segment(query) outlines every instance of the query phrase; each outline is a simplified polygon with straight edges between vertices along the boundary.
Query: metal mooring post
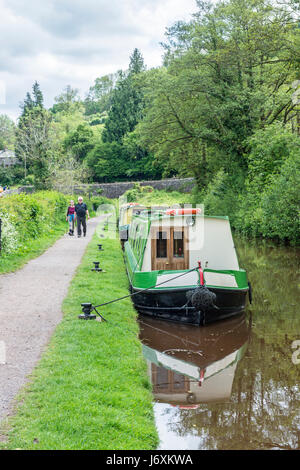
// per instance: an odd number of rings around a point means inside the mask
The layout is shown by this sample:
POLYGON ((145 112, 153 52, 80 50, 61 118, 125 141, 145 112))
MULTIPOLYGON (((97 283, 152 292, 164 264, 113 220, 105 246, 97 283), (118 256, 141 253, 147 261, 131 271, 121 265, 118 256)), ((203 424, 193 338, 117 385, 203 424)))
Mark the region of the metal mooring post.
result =
POLYGON ((96 319, 96 315, 95 314, 91 314, 91 312, 93 309, 93 307, 91 303, 82 303, 81 305, 83 314, 78 315, 79 320, 80 319, 88 320, 92 320, 96 319))

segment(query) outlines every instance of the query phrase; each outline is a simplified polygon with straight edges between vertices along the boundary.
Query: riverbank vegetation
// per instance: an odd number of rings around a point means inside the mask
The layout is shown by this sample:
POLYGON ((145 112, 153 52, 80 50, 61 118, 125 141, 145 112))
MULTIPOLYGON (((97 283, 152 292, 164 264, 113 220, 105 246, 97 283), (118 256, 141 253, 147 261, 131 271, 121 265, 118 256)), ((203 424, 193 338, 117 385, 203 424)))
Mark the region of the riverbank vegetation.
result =
MULTIPOLYGON (((66 213, 70 198, 63 194, 55 191, 38 191, 33 194, 15 194, 1 199, 0 206, 1 232, 1 244, 0 273, 15 271, 31 259, 38 256, 67 231, 66 213)), ((85 201, 87 204, 90 214, 93 215, 99 204, 107 200, 102 197, 94 197, 85 201)))
POLYGON ((135 183, 131 189, 127 190, 121 198, 119 202, 122 203, 124 198, 127 202, 137 202, 142 205, 147 206, 160 206, 158 205, 167 206, 177 204, 189 204, 193 203, 193 196, 189 193, 180 191, 160 190, 155 189, 150 186, 142 186, 138 183, 135 183))
POLYGON ((6 425, 8 441, 0 444, 4 449, 48 449, 149 450, 157 448, 158 438, 154 422, 151 387, 146 372, 146 366, 142 353, 141 344, 138 339, 138 325, 136 321, 136 313, 129 297, 98 310, 108 322, 82 321, 76 317, 81 313, 80 306, 81 302, 91 302, 96 305, 128 294, 128 282, 122 257, 119 239, 106 237, 103 243, 104 251, 100 253, 101 267, 106 271, 101 273, 91 272, 94 261, 100 258, 97 245, 102 229, 98 228, 98 232, 90 243, 75 277, 74 277, 63 305, 64 318, 54 333, 47 351, 32 375, 32 382, 20 396, 20 407, 6 425))
POLYGON ((68 201, 67 197, 62 194, 52 191, 37 192, 32 195, 25 194, 13 195, 1 199, 0 216, 2 223, 1 245, 0 272, 8 272, 17 269, 23 265, 30 259, 39 255, 66 231, 66 226, 65 217, 68 201))
POLYGON ((148 70, 138 48, 131 54, 127 70, 97 78, 83 99, 69 84, 56 98, 52 108, 45 109, 43 95, 38 83, 33 84, 32 92, 27 94, 22 105, 20 117, 16 126, 3 117, 0 121, 0 145, 9 148, 14 147, 21 164, 10 170, 0 171, 0 184, 32 183, 38 188, 72 188, 76 182, 101 182, 149 180, 175 176, 194 176, 197 186, 194 193, 194 202, 204 203, 207 214, 230 215, 232 226, 247 235, 271 238, 294 244, 299 244, 300 132, 300 50, 299 3, 295 1, 274 2, 270 0, 230 0, 214 2, 196 0, 198 10, 189 22, 179 21, 166 31, 166 42, 162 45, 164 54, 161 66, 148 70))

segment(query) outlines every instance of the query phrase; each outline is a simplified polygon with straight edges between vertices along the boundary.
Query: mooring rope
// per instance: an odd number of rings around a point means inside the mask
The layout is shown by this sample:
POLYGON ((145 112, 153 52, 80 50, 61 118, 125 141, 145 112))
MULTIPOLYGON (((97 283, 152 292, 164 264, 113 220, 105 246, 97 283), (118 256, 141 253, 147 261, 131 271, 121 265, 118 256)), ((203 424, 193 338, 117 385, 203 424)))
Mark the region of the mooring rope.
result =
POLYGON ((191 272, 198 270, 198 267, 196 267, 192 269, 184 272, 179 275, 155 285, 152 286, 124 296, 116 299, 114 299, 105 303, 94 306, 92 306, 94 310, 95 309, 113 303, 126 298, 131 297, 137 294, 140 294, 146 291, 150 290, 167 283, 183 276, 191 272))

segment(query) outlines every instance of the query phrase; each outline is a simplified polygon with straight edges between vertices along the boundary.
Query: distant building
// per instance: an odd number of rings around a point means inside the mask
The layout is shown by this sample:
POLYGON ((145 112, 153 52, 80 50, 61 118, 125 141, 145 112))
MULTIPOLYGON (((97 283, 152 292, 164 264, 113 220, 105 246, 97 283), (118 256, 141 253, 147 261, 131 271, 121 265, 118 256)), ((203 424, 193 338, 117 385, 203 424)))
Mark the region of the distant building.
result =
POLYGON ((14 165, 18 163, 18 160, 14 152, 10 150, 0 150, 0 166, 5 167, 9 167, 14 165))

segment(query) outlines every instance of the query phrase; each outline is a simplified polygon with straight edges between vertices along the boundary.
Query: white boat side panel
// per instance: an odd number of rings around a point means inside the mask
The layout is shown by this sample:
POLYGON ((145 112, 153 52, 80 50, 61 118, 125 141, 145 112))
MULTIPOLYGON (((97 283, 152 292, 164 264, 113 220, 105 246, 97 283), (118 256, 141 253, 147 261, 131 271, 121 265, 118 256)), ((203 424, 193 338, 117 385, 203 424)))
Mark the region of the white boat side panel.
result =
POLYGON ((161 288, 176 287, 193 286, 197 286, 198 284, 199 279, 199 275, 197 271, 196 271, 185 274, 184 276, 178 277, 181 273, 177 273, 176 275, 172 274, 168 274, 158 275, 157 277, 157 281, 156 286, 161 283, 164 282, 166 283, 161 286, 161 288), (168 281, 170 282, 165 282, 168 281))
POLYGON ((205 281, 207 285, 212 286, 233 287, 238 287, 236 280, 234 275, 220 273, 206 272, 204 274, 205 281))
POLYGON ((177 359, 157 351, 156 352, 157 363, 164 367, 165 367, 194 379, 199 380, 200 378, 200 372, 198 367, 194 365, 177 359))
POLYGON ((228 366, 232 364, 236 361, 236 357, 238 353, 238 351, 234 351, 234 352, 230 354, 222 359, 210 365, 206 368, 205 374, 205 378, 211 377, 212 376, 227 368, 228 366))
POLYGON ((200 388, 197 382, 191 382, 190 387, 191 392, 196 394, 196 403, 198 402, 202 403, 223 401, 225 400, 229 400, 231 396, 233 382, 236 368, 237 364, 235 363, 231 365, 220 371, 215 375, 206 378, 206 372, 204 378, 204 382, 200 388))
POLYGON ((151 240, 152 239, 148 238, 145 251, 144 253, 144 257, 142 266, 141 270, 144 272, 151 271, 151 240))
MULTIPOLYGON (((200 217, 196 219, 197 236, 190 236, 190 268, 196 266, 198 261, 201 261, 202 267, 204 270, 206 268, 220 270, 239 270, 239 266, 230 227, 229 221, 225 219, 211 218, 202 218, 200 217)), ((191 235, 194 227, 190 228, 191 235)))
POLYGON ((193 393, 195 396, 195 403, 221 402, 230 400, 235 372, 237 364, 235 363, 215 375, 205 379, 200 387, 198 380, 191 380, 189 384, 189 392, 176 393, 167 391, 165 392, 156 392, 155 395, 156 400, 169 403, 176 403, 180 405, 187 405, 189 404, 187 400, 188 393, 193 393))

